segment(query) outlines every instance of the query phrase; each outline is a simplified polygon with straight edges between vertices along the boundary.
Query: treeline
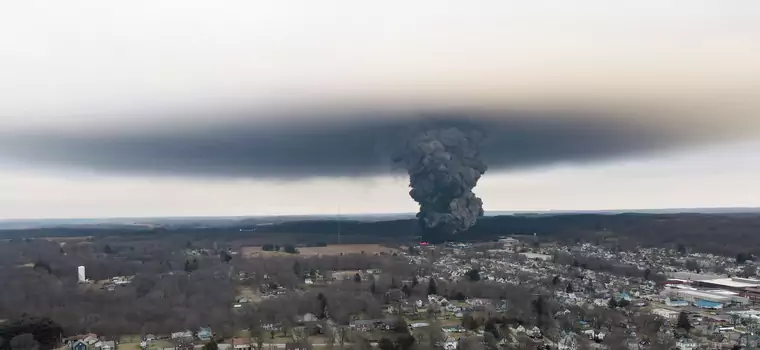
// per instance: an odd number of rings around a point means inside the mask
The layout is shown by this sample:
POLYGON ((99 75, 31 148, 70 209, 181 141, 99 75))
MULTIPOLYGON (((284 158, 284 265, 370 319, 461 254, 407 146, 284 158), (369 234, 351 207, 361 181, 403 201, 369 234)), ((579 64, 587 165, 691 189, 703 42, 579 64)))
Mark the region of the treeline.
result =
POLYGON ((682 245, 692 251, 705 252, 734 256, 740 253, 760 255, 760 238, 754 230, 760 226, 760 214, 621 214, 615 215, 593 214, 568 215, 499 216, 481 218, 472 229, 453 236, 431 236, 421 232, 416 220, 395 220, 371 222, 326 220, 295 221, 257 227, 255 232, 242 232, 239 227, 213 228, 204 229, 200 228, 115 229, 100 228, 86 229, 72 229, 68 228, 0 231, 0 237, 23 239, 31 237, 80 236, 96 236, 163 237, 169 235, 183 236, 187 239, 204 239, 208 237, 224 237, 228 239, 242 239, 252 237, 270 237, 299 235, 290 242, 332 242, 339 231, 344 241, 357 243, 399 239, 410 240, 420 236, 433 240, 455 240, 464 241, 491 240, 503 235, 536 234, 543 239, 574 241, 579 240, 597 243, 606 238, 615 237, 620 247, 626 249, 633 248, 637 245, 675 247, 682 245))
MULTIPOLYGON (((531 235, 535 233, 540 239, 555 240, 564 240, 570 244, 578 240, 594 243, 599 243, 614 237, 619 248, 632 249, 638 245, 675 248, 680 244, 693 251, 735 256, 740 253, 760 255, 760 235, 756 235, 756 227, 760 227, 760 214, 619 214, 615 215, 593 214, 570 215, 497 216, 481 218, 476 225, 469 230, 453 236, 437 236, 435 240, 465 241, 492 240, 505 235, 531 235)), ((377 222, 340 222, 342 235, 370 235, 404 237, 422 236, 416 220, 394 220, 377 222)), ((285 223, 266 227, 263 232, 289 232, 330 235, 336 233, 337 221, 303 221, 285 223)))

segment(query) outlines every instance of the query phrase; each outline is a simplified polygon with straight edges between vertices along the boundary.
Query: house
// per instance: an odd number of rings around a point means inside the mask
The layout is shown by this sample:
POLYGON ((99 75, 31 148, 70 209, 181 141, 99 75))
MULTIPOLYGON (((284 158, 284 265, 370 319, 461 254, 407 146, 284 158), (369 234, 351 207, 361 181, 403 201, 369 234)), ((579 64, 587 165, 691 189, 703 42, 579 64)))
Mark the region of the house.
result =
POLYGON ((319 320, 317 316, 312 313, 307 313, 300 317, 299 316, 299 321, 304 323, 309 322, 315 322, 319 320))
POLYGON ((443 343, 443 349, 446 350, 456 350, 458 347, 458 343, 455 339, 448 337, 443 343))
POLYGON ((64 339, 64 343, 68 345, 70 349, 75 349, 75 345, 80 347, 75 350, 86 350, 89 346, 99 342, 98 336, 93 333, 88 333, 88 334, 72 336, 64 339), (81 346, 76 344, 81 343, 81 346))
POLYGON ((377 321, 373 320, 355 320, 350 322, 349 327, 351 329, 353 329, 361 331, 368 331, 373 328, 374 328, 377 321))
POLYGON ((560 350, 574 350, 578 349, 578 346, 577 341, 573 335, 574 334, 567 334, 562 338, 560 339, 557 345, 557 349, 560 350))
POLYGON ((247 339, 241 338, 233 338, 232 341, 232 345, 233 349, 238 350, 251 350, 252 348, 251 342, 247 339))
POLYGON ((676 347, 680 350, 693 350, 698 348, 698 344, 694 341, 693 340, 685 339, 686 340, 681 340, 676 343, 676 347))
POLYGON ((265 330, 268 331, 281 331, 282 329, 282 327, 276 324, 272 324, 271 323, 267 324, 265 324, 261 327, 265 330))
POLYGON ((602 342, 605 337, 605 333, 604 333, 600 331, 596 331, 592 329, 589 329, 582 332, 585 335, 591 340, 602 342))
POLYGON ((676 320, 680 312, 661 308, 656 308, 652 310, 652 314, 662 317, 665 319, 670 320, 676 320))
POLYGON ((176 332, 175 332, 171 334, 171 338, 172 340, 185 339, 191 339, 193 338, 193 334, 191 331, 187 330, 186 331, 176 332))
POLYGON ((502 248, 505 250, 514 252, 520 245, 520 241, 511 237, 509 237, 505 238, 499 239, 499 243, 502 244, 502 248))
POLYGON ((409 324, 409 327, 413 329, 419 328, 426 327, 430 325, 428 322, 417 322, 409 324))
POLYGON ((203 341, 210 341, 213 337, 214 335, 212 330, 208 327, 201 327, 197 333, 198 340, 199 339, 203 341))
POLYGON ((115 341, 103 341, 95 344, 95 348, 101 350, 115 350, 116 346, 115 341))
POLYGON ((525 331, 525 332, 529 337, 534 338, 541 338, 542 336, 542 334, 540 330, 537 326, 534 326, 532 329, 528 330, 525 331))
POLYGON ((194 344, 191 342, 185 341, 181 341, 174 344, 174 350, 194 350, 194 344))
POLYGON ((70 348, 73 350, 87 350, 87 344, 81 340, 79 340, 72 343, 70 348))

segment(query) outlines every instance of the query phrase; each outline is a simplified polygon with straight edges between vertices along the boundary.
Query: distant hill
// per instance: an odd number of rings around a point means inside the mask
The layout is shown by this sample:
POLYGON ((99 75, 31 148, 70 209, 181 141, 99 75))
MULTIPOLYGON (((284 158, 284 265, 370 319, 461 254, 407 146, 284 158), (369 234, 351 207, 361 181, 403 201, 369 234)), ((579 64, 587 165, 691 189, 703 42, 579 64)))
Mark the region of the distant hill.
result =
POLYGON ((405 214, 396 219, 382 216, 341 216, 340 221, 334 216, 302 217, 219 218, 202 219, 194 218, 149 219, 149 224, 140 223, 120 224, 116 221, 95 223, 83 222, 64 223, 63 227, 45 227, 0 230, 0 237, 15 238, 58 236, 117 236, 123 234, 164 235, 183 235, 201 238, 226 234, 229 238, 256 235, 278 234, 294 235, 313 241, 336 237, 338 232, 344 237, 352 236, 363 241, 378 240, 394 240, 405 242, 421 238, 430 241, 473 241, 492 240, 505 235, 536 235, 539 239, 572 242, 578 240, 617 245, 629 249, 635 249, 637 245, 668 247, 685 246, 700 251, 732 255, 742 252, 760 256, 760 214, 754 211, 732 210, 726 213, 662 213, 658 214, 638 213, 543 213, 488 216, 480 219, 476 225, 469 230, 452 236, 443 236, 421 231, 417 221, 409 214, 405 214))
MULTIPOLYGON (((191 228, 217 228, 264 224, 275 224, 299 221, 328 221, 343 220, 365 222, 370 222, 411 219, 415 218, 415 213, 383 213, 377 214, 370 213, 366 214, 304 215, 204 217, 144 217, 61 219, 12 219, 0 220, 0 230, 17 230, 41 228, 131 228, 140 227, 191 228)), ((611 215, 631 213, 648 214, 676 214, 680 213, 723 214, 760 213, 760 208, 673 208, 671 209, 641 209, 619 210, 593 210, 583 211, 561 210, 537 211, 487 211, 484 215, 488 217, 503 216, 547 216, 588 214, 611 215)))

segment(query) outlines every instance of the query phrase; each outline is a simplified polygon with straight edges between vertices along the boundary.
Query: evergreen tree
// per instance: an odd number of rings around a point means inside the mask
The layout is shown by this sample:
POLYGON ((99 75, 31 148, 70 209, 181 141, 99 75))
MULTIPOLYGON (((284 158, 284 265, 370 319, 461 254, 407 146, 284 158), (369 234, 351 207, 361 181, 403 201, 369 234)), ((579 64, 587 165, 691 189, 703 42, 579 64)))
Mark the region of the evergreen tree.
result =
POLYGON ((437 285, 434 278, 432 276, 429 280, 429 282, 427 294, 430 295, 437 295, 438 291, 437 289, 437 285))
POLYGON ((616 300, 613 295, 608 302, 608 306, 610 309, 614 309, 617 308, 618 305, 616 300))
POLYGON ((319 304, 319 310, 320 314, 318 318, 323 319, 327 318, 327 300, 323 293, 319 293, 317 297, 319 304))
POLYGON ((293 271, 294 273, 297 277, 301 278, 302 274, 302 268, 300 263, 297 259, 293 264, 293 271))
POLYGON ((677 328, 685 330, 687 332, 689 332, 692 327, 686 313, 682 311, 682 312, 679 313, 677 321, 677 328))
POLYGON ((407 286, 409 285, 404 284, 401 289, 404 294, 407 298, 411 295, 411 289, 407 286))
POLYGON ((560 277, 561 276, 558 275, 554 276, 552 280, 552 283, 555 287, 560 281, 560 277))
POLYGON ((396 350, 396 347, 392 340, 391 340, 386 337, 382 337, 378 343, 378 348, 381 350, 396 350))
POLYGON ((492 334, 496 340, 500 340, 501 336, 499 329, 496 327, 496 323, 494 318, 489 318, 485 324, 484 328, 484 332, 492 334))
POLYGON ((543 329, 544 322, 543 322, 547 312, 546 304, 543 296, 539 295, 536 300, 532 302, 533 309, 536 315, 537 319, 536 325, 539 329, 543 329))
POLYGON ((574 291, 572 283, 568 283, 566 287, 566 293, 573 293, 574 291))
POLYGON ((475 281, 480 281, 481 277, 478 269, 470 269, 466 274, 466 275, 470 281, 477 282, 475 281))
POLYGON ((483 338, 484 348, 487 350, 498 350, 499 348, 498 343, 498 339, 490 332, 485 332, 483 338))
POLYGON ((212 341, 206 344, 201 348, 204 350, 218 350, 218 345, 214 340, 210 340, 212 341))
POLYGON ((462 327, 468 330, 473 331, 477 329, 479 325, 472 315, 468 313, 463 316, 462 321, 462 327))

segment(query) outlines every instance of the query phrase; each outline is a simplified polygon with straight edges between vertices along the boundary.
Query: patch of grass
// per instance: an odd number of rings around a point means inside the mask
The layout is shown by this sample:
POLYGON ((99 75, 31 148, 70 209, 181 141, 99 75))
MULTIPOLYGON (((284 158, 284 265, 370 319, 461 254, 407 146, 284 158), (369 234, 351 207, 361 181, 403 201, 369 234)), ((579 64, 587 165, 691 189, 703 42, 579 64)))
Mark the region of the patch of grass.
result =
POLYGON ((175 345, 170 342, 165 340, 157 340, 150 342, 148 347, 152 350, 154 349, 158 349, 173 348, 174 346, 175 345))
POLYGON ((264 343, 267 344, 282 344, 294 341, 292 337, 277 336, 273 339, 270 337, 266 337, 266 339, 264 339, 264 343))
POLYGON ((138 343, 125 343, 121 342, 118 344, 118 348, 121 350, 139 350, 141 349, 139 341, 138 343))
POLYGON ((142 339, 142 335, 122 335, 119 339, 119 344, 126 343, 140 343, 142 339))
POLYGON ((462 322, 460 319, 452 318, 454 319, 441 320, 440 322, 442 327, 462 325, 461 324, 462 322))

